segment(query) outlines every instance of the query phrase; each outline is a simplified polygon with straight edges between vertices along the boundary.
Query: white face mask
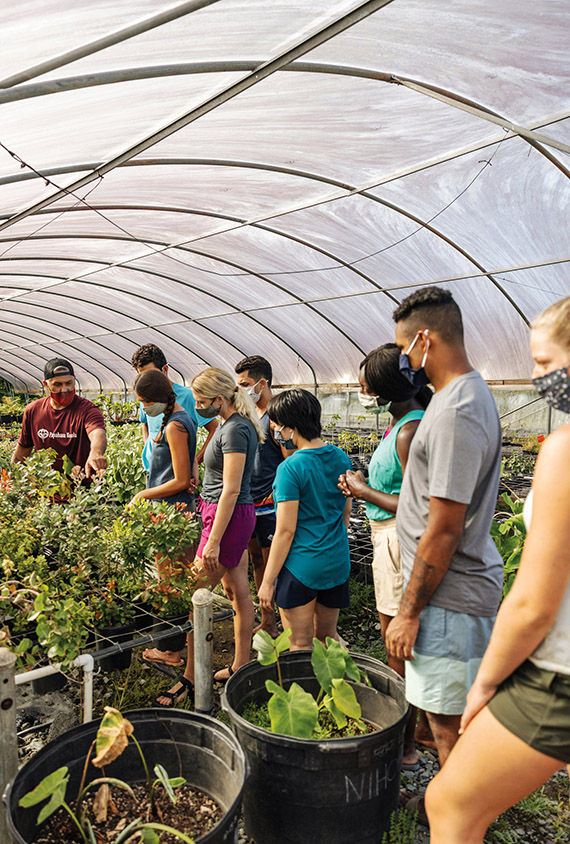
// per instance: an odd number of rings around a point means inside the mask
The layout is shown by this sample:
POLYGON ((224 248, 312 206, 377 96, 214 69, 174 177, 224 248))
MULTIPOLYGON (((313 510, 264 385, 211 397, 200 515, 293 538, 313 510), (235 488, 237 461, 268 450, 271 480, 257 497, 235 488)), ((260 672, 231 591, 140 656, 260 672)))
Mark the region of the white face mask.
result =
POLYGON ((376 409, 378 406, 377 401, 377 397, 373 396, 360 392, 359 391, 358 398, 360 403, 364 408, 369 409, 376 409))
POLYGON ((255 391, 255 387, 260 383, 261 378, 253 385, 245 390, 253 402, 256 403, 259 401, 261 394, 255 391))

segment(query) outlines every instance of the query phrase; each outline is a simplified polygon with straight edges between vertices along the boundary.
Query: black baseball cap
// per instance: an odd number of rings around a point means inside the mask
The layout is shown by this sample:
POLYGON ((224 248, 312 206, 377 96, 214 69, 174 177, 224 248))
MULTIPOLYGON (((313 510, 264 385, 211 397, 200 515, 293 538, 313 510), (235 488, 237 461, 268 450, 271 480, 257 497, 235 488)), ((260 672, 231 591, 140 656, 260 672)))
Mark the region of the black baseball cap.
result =
POLYGON ((48 380, 57 376, 69 375, 74 376, 74 370, 72 364, 68 361, 62 358, 53 358, 46 362, 44 366, 44 380, 48 380))

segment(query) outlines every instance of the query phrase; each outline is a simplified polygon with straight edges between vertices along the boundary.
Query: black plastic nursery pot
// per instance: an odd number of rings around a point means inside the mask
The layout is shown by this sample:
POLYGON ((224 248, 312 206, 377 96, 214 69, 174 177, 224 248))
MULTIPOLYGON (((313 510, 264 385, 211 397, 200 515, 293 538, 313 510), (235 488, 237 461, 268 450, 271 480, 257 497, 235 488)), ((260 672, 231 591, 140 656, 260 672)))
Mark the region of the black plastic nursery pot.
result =
MULTIPOLYGON (((150 770, 158 763, 164 766, 170 776, 184 776, 189 784, 203 791, 221 806, 225 814, 219 823, 209 832, 195 840, 207 844, 238 844, 238 823, 247 768, 245 756, 234 735, 224 724, 208 716, 190 712, 149 708, 124 713, 133 725, 136 738, 141 746, 150 770)), ((16 844, 32 844, 37 833, 36 819, 42 805, 24 809, 17 806, 21 797, 32 789, 49 773, 64 765, 68 766, 70 774, 68 789, 71 803, 76 797, 87 752, 97 732, 100 721, 94 721, 71 730, 47 745, 21 768, 5 795, 8 824, 16 844)), ((127 748, 106 770, 107 775, 121 779, 131 784, 146 782, 140 757, 133 742, 129 741, 127 748)), ((101 772, 89 764, 87 782, 101 776, 101 772)))
POLYGON ((37 695, 47 694, 62 690, 67 685, 67 678, 60 672, 55 672, 55 673, 41 677, 32 681, 32 686, 33 692, 37 695))
MULTIPOLYGON (((255 726, 239 715, 249 702, 262 703, 268 700, 269 695, 265 688, 265 679, 277 680, 275 665, 263 666, 253 661, 241 668, 228 680, 222 696, 222 706, 227 713, 249 763, 251 772, 244 794, 244 813, 247 833, 260 844, 377 844, 389 827, 390 815, 398 806, 403 740, 408 705, 405 698, 403 681, 396 673, 377 660, 362 655, 352 654, 358 666, 367 673, 373 689, 358 684, 354 686, 364 717, 382 728, 365 736, 320 740, 300 739, 274 733, 255 726)), ((295 682, 315 695, 319 688, 311 666, 311 651, 298 651, 281 655, 280 662, 284 686, 295 682)))
MULTIPOLYGON (((136 628, 134 621, 126 625, 110 627, 97 627, 95 636, 96 650, 100 651, 112 646, 112 643, 116 643, 125 642, 132 639, 132 634, 136 628)), ((131 662, 132 651, 129 649, 105 656, 98 660, 99 665, 103 671, 123 670, 129 667, 131 662)))
MULTIPOLYGON (((170 636, 164 637, 154 643, 159 650, 166 651, 182 651, 186 646, 187 633, 175 633, 170 636)), ((189 612, 183 613, 185 614, 168 616, 164 618, 164 623, 160 623, 156 626, 157 632, 166 629, 171 625, 182 626, 188 622, 189 616, 189 612)))

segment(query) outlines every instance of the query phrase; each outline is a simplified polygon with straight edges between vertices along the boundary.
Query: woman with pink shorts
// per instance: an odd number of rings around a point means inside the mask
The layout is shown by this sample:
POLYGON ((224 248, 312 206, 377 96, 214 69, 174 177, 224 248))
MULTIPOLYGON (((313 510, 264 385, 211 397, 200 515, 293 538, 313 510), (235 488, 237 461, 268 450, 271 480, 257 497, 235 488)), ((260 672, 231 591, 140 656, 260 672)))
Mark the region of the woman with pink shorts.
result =
MULTIPOLYGON (((263 437, 254 405, 245 391, 237 386, 231 374, 211 366, 195 377, 191 384, 197 411, 202 417, 221 417, 221 422, 207 447, 204 458, 205 472, 201 495, 196 508, 202 515, 203 529, 193 568, 200 571, 198 586, 215 586, 221 581, 235 611, 234 622, 235 653, 233 663, 215 674, 215 680, 225 681, 231 673, 249 660, 254 619, 254 608, 249 589, 247 546, 255 526, 255 512, 250 489, 250 481, 258 443, 263 437)), ((166 707, 179 706, 188 697, 193 699, 194 662, 193 635, 189 634, 186 670, 172 688, 158 697, 156 703, 166 707)))

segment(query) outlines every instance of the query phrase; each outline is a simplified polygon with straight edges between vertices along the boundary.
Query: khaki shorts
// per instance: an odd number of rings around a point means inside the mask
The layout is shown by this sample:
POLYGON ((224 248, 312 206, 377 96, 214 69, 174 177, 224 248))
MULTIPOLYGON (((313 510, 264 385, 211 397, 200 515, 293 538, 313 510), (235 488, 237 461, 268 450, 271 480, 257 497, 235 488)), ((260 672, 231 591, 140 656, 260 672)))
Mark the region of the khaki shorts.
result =
POLYGON ((380 613, 391 616, 397 615, 403 592, 403 577, 399 543, 396 531, 396 518, 384 520, 370 520, 371 536, 373 547, 373 558, 372 567, 377 609, 380 613))
POLYGON ((570 676, 541 669, 528 660, 520 666, 502 683, 497 692, 488 705, 489 710, 502 725, 532 748, 563 763, 570 763, 570 676))

